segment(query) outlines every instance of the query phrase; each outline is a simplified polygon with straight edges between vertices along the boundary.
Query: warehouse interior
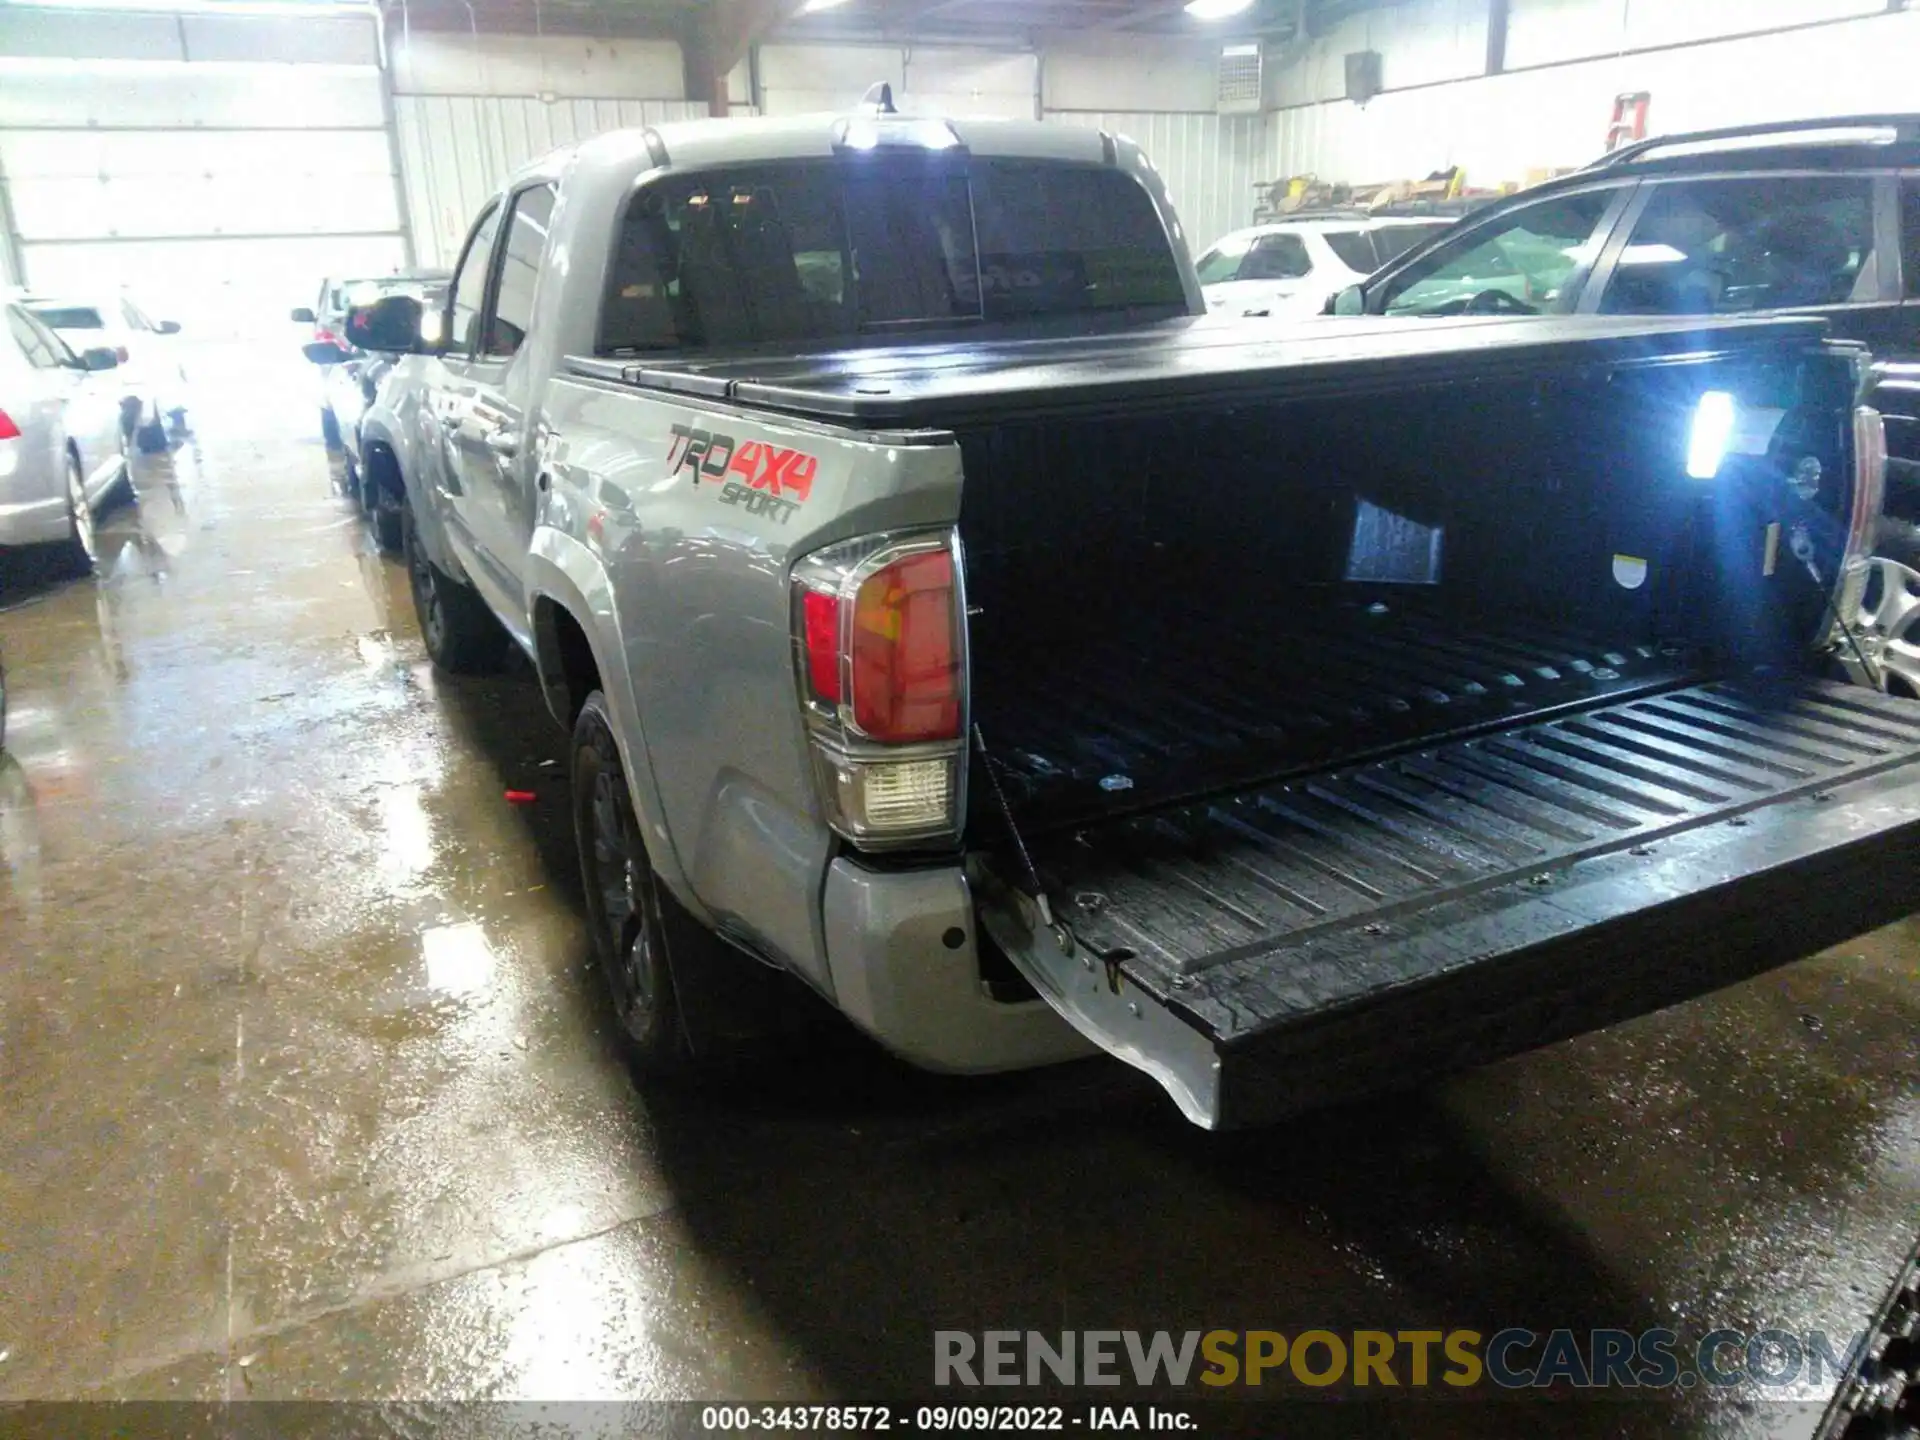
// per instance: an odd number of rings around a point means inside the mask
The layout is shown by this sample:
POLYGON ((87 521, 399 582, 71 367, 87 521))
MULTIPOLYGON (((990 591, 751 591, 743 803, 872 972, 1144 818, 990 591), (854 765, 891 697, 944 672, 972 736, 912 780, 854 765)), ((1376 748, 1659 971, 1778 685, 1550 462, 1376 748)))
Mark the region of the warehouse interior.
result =
MULTIPOLYGON (((400 519, 352 493, 375 462, 342 435, 313 355, 340 285, 411 276, 444 288, 486 207, 541 156, 610 131, 872 114, 879 85, 900 115, 1038 122, 1135 142, 1152 167, 1194 295, 1249 228, 1354 216, 1446 227, 1661 137, 1864 117, 1920 148, 1920 4, 1875 0, 0 0, 0 304, 36 313, 89 361, 49 308, 104 307, 120 367, 168 376, 119 433, 120 483, 87 522, 87 562, 8 539, 15 374, 0 366, 0 1255, 0 1433, 211 1435, 255 1403, 267 1434, 602 1434, 827 1427, 825 1407, 891 1406, 893 1428, 995 1430, 1029 1421, 953 1406, 1054 1405, 1070 1428, 1150 1428, 1150 1404, 1204 1435, 1920 1435, 1914 1258, 1920 1212, 1920 917, 1903 919, 1723 990, 1459 1074, 1222 1135, 1192 1127, 1141 1069, 1101 1056, 983 1076, 912 1067, 800 990, 796 1048, 695 1085, 634 1067, 591 949, 595 910, 577 871, 572 749, 532 650, 475 679, 432 663, 400 519), (1585 1359, 1554 1373, 1538 1346, 1559 1331, 1737 1350, 1741 1363, 1609 1393, 1585 1359), (1244 1380, 1137 1384, 1131 1346, 1225 1333, 1244 1380), (1048 1386, 1023 1336, 1107 1335, 1125 1383, 1048 1386), (1433 1336, 1433 1378, 1367 1390, 1358 1335, 1433 1336), (1005 1333, 1008 1381, 954 1382, 953 1335, 983 1360, 1005 1333), (1470 1330, 1471 1379, 1443 1380, 1442 1349, 1470 1330), (1815 1338, 1886 1385, 1813 1363, 1815 1338), (1845 1397, 1888 1427, 1846 1430, 1845 1397), (1489 1340, 1521 1333, 1504 1380, 1489 1340)), ((1033 597, 1006 629, 997 704, 1099 708, 1087 765, 1132 742, 1180 772, 1180 735, 1144 731, 1054 650, 1129 655, 1178 608, 1147 589, 1042 635, 1051 550, 1091 545, 1079 506, 1115 463, 1091 429, 1046 513, 1008 502, 1006 591, 1033 597)), ((1847 284, 1888 286, 1872 346, 1888 497, 1920 480, 1892 395, 1920 396, 1920 157, 1886 167, 1847 284)), ((1895 592, 1920 563, 1920 515, 1885 522, 1881 577, 1833 605, 1871 617, 1835 661, 1883 706, 1920 700, 1920 603, 1895 592)), ((1559 705, 1599 668, 1621 689, 1704 680, 1625 620, 1536 653, 1508 613, 1493 678, 1559 705)), ((1357 610, 1327 642, 1303 605, 1289 649, 1322 685, 1271 676, 1268 697, 1335 694, 1365 667, 1399 674, 1409 709, 1433 689, 1357 610)), ((1295 454, 1372 455, 1418 498, 1441 469, 1422 452, 1471 408, 1424 400, 1295 454)), ((1232 691, 1243 638, 1224 624, 1203 648, 1170 630, 1152 653, 1180 725, 1178 667, 1205 648, 1215 692, 1232 691)), ((1276 562, 1245 495, 1190 531, 1255 577, 1276 562)), ((1175 471, 1204 398, 1123 431, 1175 471)), ((1293 304, 1301 327, 1340 323, 1336 292, 1396 263, 1384 249, 1293 304)), ((1041 789, 1059 774, 1037 719, 999 773, 1041 789)), ((1699 753, 1740 759, 1752 726, 1721 716, 1699 753)), ((713 620, 752 655, 785 614, 713 620)), ((1605 389, 1555 373, 1514 414, 1605 389)), ((1277 361, 1296 332, 1238 293, 1277 361)), ((1765 563, 1836 575, 1774 532, 1765 563)), ((1012 967, 982 981, 1051 1011, 1012 967)), ((1827 468, 1872 447, 1837 425, 1827 468)))

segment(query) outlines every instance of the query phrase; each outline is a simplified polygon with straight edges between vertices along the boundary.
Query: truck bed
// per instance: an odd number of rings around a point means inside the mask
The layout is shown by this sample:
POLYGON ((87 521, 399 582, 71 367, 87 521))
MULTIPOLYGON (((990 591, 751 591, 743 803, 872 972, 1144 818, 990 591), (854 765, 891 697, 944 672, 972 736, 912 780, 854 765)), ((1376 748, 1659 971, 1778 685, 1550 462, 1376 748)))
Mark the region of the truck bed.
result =
POLYGON ((1133 327, 1121 333, 978 337, 946 332, 921 342, 848 352, 747 354, 675 361, 646 355, 569 358, 568 370, 576 376, 867 429, 922 430, 984 425, 1011 418, 1088 413, 1121 405, 1159 410, 1252 398, 1264 402, 1458 380, 1462 377, 1538 376, 1588 367, 1819 340, 1826 327, 1818 318, 1582 317, 1530 318, 1450 317, 1415 319, 1314 319, 1291 326, 1249 327, 1191 318, 1133 327))
MULTIPOLYGON (((1001 894, 988 901, 988 923, 1003 944, 1042 961, 1035 982, 1121 1047, 1129 1025, 1160 1024, 1151 1049, 1170 1088, 1203 1124, 1238 1124, 1461 1066, 1608 1023, 1746 976, 1895 919, 1920 905, 1920 705, 1812 679, 1775 690, 1719 684, 1680 687, 1242 793, 1041 839, 1031 857, 1073 941, 1064 951, 1035 943, 1031 915, 1001 894)), ((993 878, 1018 887, 1016 860, 1000 859, 993 878)))

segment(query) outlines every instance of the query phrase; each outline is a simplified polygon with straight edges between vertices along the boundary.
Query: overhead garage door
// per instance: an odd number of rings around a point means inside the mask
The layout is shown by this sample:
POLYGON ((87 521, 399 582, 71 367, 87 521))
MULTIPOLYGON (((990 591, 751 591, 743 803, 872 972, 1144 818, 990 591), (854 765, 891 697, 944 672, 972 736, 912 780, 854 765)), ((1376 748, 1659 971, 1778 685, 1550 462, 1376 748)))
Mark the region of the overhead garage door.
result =
POLYGON ((156 313, 193 315, 197 328, 243 334, 283 320, 289 306, 309 302, 320 277, 348 272, 383 273, 404 263, 405 249, 372 22, 356 17, 302 19, 294 32, 282 21, 242 17, 90 15, 82 32, 55 11, 6 19, 0 41, 0 168, 26 283, 47 292, 128 286, 156 313), (326 57, 293 62, 262 56, 326 57))

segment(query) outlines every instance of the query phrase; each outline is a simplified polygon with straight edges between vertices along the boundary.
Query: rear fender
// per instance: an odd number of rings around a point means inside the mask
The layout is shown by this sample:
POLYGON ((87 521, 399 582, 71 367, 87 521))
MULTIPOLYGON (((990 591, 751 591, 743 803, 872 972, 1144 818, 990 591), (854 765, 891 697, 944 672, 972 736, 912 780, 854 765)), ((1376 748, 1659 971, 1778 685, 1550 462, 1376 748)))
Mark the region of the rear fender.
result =
POLYGON ((582 542, 558 529, 543 525, 534 530, 527 562, 526 580, 536 664, 548 706, 558 723, 571 728, 572 702, 552 621, 554 608, 571 616, 586 637, 615 725, 614 737, 628 781, 631 799, 646 839, 649 856, 661 880, 681 903, 705 923, 711 920, 693 892, 667 824, 627 660, 628 651, 611 580, 600 558, 582 542))

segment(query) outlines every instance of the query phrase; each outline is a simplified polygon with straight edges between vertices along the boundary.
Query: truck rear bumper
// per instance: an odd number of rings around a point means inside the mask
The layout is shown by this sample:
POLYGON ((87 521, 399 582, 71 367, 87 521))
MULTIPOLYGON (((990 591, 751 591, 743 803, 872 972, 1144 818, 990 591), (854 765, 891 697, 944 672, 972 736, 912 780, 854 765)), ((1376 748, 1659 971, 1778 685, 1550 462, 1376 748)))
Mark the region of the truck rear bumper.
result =
POLYGON ((845 1014, 891 1052, 924 1069, 954 1073, 986 1073, 1052 1064, 1096 1053, 1088 1043, 1040 999, 1008 1004, 990 998, 983 985, 976 950, 977 934, 973 903, 960 868, 902 872, 875 872, 842 857, 831 864, 826 881, 824 914, 828 960, 836 1001, 845 1014))

